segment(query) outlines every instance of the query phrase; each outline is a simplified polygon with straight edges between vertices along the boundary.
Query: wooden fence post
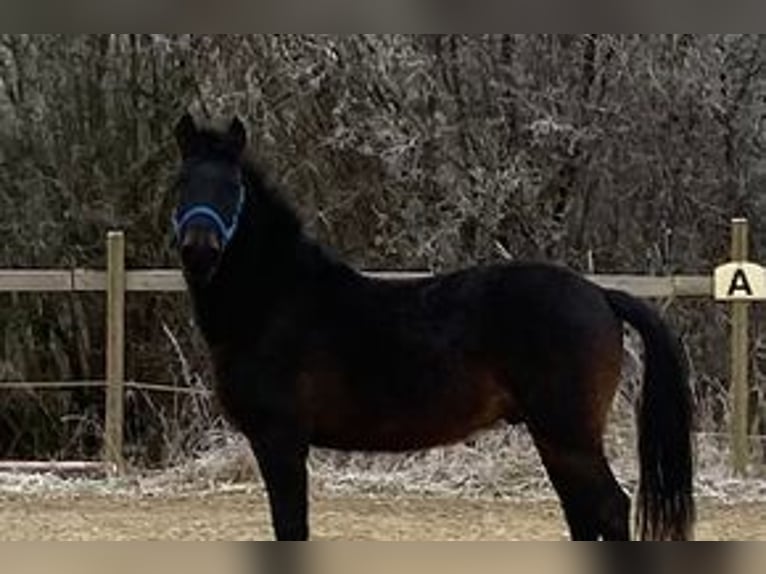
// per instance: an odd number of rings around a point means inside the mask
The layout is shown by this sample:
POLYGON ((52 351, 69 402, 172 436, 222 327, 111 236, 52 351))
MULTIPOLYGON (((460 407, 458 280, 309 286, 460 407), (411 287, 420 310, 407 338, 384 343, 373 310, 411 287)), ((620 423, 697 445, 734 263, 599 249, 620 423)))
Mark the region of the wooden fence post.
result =
POLYGON ((104 445, 104 460, 119 474, 124 473, 123 444, 124 395, 124 358, 125 336, 125 240, 123 232, 114 231, 107 234, 107 287, 106 360, 106 391, 104 445))
MULTIPOLYGON (((749 386, 748 379, 749 343, 748 337, 749 317, 749 303, 742 301, 731 302, 731 365, 730 396, 731 418, 730 424, 732 463, 735 474, 742 476, 746 475, 749 456, 748 433, 748 400, 749 386)), ((731 258, 734 262, 747 261, 749 236, 747 219, 732 219, 731 258)))

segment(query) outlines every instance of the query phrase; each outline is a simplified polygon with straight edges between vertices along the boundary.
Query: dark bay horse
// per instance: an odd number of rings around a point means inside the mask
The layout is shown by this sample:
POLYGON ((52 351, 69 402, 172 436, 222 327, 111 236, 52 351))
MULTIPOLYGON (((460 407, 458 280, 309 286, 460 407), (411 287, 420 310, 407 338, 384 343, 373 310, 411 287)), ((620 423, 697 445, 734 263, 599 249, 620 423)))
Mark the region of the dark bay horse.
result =
POLYGON ((638 412, 640 468, 636 521, 640 539, 688 539, 694 522, 691 429, 692 409, 685 356, 679 343, 653 309, 626 293, 602 289, 569 270, 546 264, 514 263, 470 269, 432 278, 404 281, 375 280, 357 273, 305 235, 295 213, 246 157, 246 129, 237 118, 225 129, 200 128, 187 113, 175 130, 182 158, 176 186, 175 230, 198 325, 208 344, 216 372, 216 396, 229 419, 249 440, 267 488, 277 540, 308 539, 306 458, 310 445, 348 450, 405 451, 455 442, 500 420, 528 427, 560 500, 573 540, 629 540, 630 502, 614 478, 603 453, 602 433, 620 379, 624 320, 640 332, 645 346, 645 375, 638 412))

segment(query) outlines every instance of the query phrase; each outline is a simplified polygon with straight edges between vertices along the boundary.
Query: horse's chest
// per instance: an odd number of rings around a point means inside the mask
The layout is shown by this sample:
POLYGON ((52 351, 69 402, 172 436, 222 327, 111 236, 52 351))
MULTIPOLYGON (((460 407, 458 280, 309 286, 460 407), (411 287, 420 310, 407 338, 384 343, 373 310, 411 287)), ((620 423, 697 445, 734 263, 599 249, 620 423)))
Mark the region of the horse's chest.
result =
POLYGON ((243 360, 241 365, 226 362, 216 365, 217 373, 214 386, 215 396, 227 419, 238 429, 243 430, 253 427, 261 421, 274 418, 292 409, 292 397, 286 391, 287 385, 281 385, 271 379, 256 375, 259 371, 265 372, 266 368, 252 361, 243 360))

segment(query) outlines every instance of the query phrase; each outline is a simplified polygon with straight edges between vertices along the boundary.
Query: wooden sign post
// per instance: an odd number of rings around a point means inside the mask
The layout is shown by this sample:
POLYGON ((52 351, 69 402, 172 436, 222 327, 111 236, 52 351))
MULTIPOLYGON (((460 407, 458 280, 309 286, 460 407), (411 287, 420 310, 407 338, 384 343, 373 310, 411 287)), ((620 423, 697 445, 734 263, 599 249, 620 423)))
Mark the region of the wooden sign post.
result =
POLYGON ((714 293, 717 300, 731 302, 731 337, 730 424, 732 465, 735 473, 741 476, 746 475, 749 456, 748 436, 749 352, 749 306, 751 302, 766 300, 766 268, 748 261, 748 223, 746 219, 733 219, 732 224, 731 255, 732 261, 717 268, 714 277, 714 293))

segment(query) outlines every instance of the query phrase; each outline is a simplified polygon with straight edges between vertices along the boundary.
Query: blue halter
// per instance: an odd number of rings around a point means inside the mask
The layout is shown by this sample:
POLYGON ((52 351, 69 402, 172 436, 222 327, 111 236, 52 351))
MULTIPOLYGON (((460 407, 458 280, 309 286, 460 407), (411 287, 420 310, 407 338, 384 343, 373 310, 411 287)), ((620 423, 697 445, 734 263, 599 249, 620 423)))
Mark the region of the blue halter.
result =
POLYGON ((224 219, 216 208, 207 204, 197 204, 189 207, 181 213, 178 210, 173 214, 172 221, 177 240, 180 240, 186 227, 193 218, 200 217, 204 218, 212 223, 222 239, 224 249, 236 232, 245 200, 245 190, 243 185, 240 185, 237 205, 230 224, 226 225, 224 219))

